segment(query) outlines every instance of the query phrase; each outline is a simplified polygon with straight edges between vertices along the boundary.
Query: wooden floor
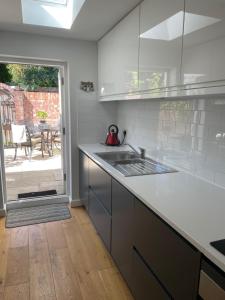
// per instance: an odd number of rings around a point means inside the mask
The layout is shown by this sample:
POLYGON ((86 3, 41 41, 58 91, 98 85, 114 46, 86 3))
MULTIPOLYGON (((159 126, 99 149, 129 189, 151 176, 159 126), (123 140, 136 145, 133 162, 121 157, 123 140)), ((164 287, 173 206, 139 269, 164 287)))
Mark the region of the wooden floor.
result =
POLYGON ((27 226, 11 229, 5 229, 4 222, 4 218, 0 218, 0 299, 9 300, 34 300, 38 299, 43 300, 69 300, 73 299, 80 300, 99 300, 103 299, 112 300, 129 300, 133 299, 125 283, 112 260, 110 256, 107 252, 83 208, 71 208, 72 218, 68 220, 27 226))

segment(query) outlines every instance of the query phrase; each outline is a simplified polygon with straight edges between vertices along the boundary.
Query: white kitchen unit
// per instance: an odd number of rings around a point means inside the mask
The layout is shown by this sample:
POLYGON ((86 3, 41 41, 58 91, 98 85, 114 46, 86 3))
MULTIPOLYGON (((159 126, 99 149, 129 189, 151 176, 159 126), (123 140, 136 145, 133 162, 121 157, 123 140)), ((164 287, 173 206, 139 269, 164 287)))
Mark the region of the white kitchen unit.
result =
POLYGON ((180 72, 181 64, 182 42, 184 7, 184 1, 178 0, 144 0, 140 6, 140 39, 139 62, 139 91, 152 90, 180 85, 180 72))
POLYGON ((182 83, 190 85, 194 84, 205 83, 201 86, 224 85, 225 75, 225 0, 185 0, 185 20, 184 24, 183 47, 182 70, 182 83))
POLYGON ((99 41, 99 95, 101 101, 143 99, 204 95, 221 94, 225 93, 225 0, 145 0, 127 16, 111 31, 99 41))
POLYGON ((126 17, 118 24, 104 37, 99 41, 98 48, 98 58, 99 80, 99 95, 102 97, 110 95, 125 93, 131 93, 138 89, 138 52, 139 38, 138 40, 139 32, 139 7, 137 7, 126 17))

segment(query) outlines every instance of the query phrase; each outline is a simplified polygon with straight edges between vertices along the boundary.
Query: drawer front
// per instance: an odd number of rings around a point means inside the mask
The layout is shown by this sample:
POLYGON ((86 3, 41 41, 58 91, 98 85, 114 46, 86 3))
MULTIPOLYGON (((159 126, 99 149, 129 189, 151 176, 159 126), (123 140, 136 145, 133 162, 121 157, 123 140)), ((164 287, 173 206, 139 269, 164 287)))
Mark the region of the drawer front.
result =
POLYGON ((161 286, 153 274, 150 270, 146 265, 138 253, 137 253, 134 248, 133 253, 133 272, 134 276, 133 285, 133 293, 135 297, 136 300, 147 300, 151 299, 164 300, 171 299, 164 289, 161 286))
POLYGON ((134 212, 135 232, 134 245, 150 267, 166 288, 173 298, 178 299, 196 299, 197 295, 198 283, 200 264, 200 253, 192 247, 186 242, 158 217, 146 207, 138 200, 135 200, 135 214, 134 212))
POLYGON ((108 251, 110 251, 111 233, 111 217, 101 203, 97 198, 91 189, 89 189, 89 214, 93 222, 98 233, 101 237, 108 251))
POLYGON ((110 214, 111 214, 111 176, 109 175, 95 163, 94 162, 90 160, 89 163, 89 184, 91 188, 97 197, 110 214))

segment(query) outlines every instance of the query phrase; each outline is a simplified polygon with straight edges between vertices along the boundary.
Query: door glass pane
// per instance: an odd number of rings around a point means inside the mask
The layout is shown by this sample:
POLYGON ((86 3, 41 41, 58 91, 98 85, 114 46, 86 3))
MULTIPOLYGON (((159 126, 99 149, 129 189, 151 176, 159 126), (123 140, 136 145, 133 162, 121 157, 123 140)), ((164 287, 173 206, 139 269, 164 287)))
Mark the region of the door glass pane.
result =
POLYGON ((0 79, 0 101, 1 121, 4 150, 4 159, 7 195, 7 201, 16 201, 20 199, 24 199, 49 195, 64 194, 63 162, 62 158, 63 154, 61 127, 61 96, 59 92, 58 73, 58 68, 29 65, 8 64, 6 70, 9 74, 7 84, 3 75, 0 79))

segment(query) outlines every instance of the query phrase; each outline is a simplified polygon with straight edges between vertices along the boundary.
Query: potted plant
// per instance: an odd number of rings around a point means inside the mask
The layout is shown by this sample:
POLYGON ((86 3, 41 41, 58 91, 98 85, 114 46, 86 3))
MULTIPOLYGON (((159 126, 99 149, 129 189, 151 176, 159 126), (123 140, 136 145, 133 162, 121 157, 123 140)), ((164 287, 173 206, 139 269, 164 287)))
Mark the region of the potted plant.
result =
POLYGON ((40 119, 40 123, 46 123, 46 120, 48 116, 48 113, 45 111, 37 111, 36 116, 40 119))

